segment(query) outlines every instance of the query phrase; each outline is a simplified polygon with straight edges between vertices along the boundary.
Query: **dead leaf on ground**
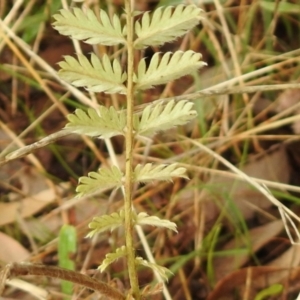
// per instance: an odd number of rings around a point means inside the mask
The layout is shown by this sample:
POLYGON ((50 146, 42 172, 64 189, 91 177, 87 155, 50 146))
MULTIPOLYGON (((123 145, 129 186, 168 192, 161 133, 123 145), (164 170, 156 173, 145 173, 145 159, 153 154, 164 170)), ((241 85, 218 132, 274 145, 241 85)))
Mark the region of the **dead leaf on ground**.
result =
POLYGON ((17 173, 18 179, 21 185, 21 189, 23 194, 29 195, 33 195, 37 194, 42 191, 46 190, 49 187, 46 180, 45 176, 43 176, 34 168, 30 166, 31 167, 23 167, 20 172, 17 173))
POLYGON ((293 245, 279 256, 268 264, 267 265, 267 266, 274 267, 283 268, 281 269, 287 268, 281 272, 277 272, 269 276, 269 280, 270 284, 276 283, 280 281, 282 281, 287 278, 293 273, 293 269, 295 269, 297 273, 298 272, 300 271, 295 267, 298 267, 300 263, 300 245, 294 244, 296 245, 293 245))
POLYGON ((253 299, 256 294, 263 289, 268 287, 274 283, 270 280, 274 274, 286 272, 286 268, 282 268, 273 266, 256 266, 254 267, 249 267, 238 270, 230 274, 225 277, 220 281, 218 283, 208 297, 207 300, 233 300, 232 295, 239 292, 240 296, 240 299, 242 299, 246 289, 249 296, 247 299, 253 299))
POLYGON ((41 210, 46 206, 56 201, 57 197, 57 193, 62 193, 67 187, 66 183, 56 187, 56 191, 51 188, 48 188, 34 195, 25 198, 21 200, 8 203, 0 203, 0 226, 14 222, 15 222, 18 214, 23 218, 25 218, 33 215, 41 210))
MULTIPOLYGON (((300 113, 300 106, 298 105, 300 101, 300 89, 292 89, 288 90, 285 90, 281 93, 277 99, 276 111, 277 113, 281 113, 286 110, 291 112, 287 115, 299 115, 300 113)), ((298 120, 293 123, 292 127, 294 131, 295 135, 300 133, 300 120, 298 120)))
MULTIPOLYGON (((276 283, 285 283, 289 280, 293 279, 295 276, 299 276, 300 252, 300 245, 293 245, 281 255, 265 266, 248 267, 232 272, 219 281, 210 295, 207 300, 227 300, 231 299, 233 291, 238 291, 242 294, 246 286, 247 282, 250 287, 249 293, 253 296, 259 291, 276 283)), ((229 260, 227 264, 231 264, 229 260)), ((249 299, 254 299, 250 297, 249 299)))
POLYGON ((46 289, 33 284, 17 278, 13 278, 13 279, 8 280, 7 279, 6 284, 12 287, 25 291, 27 293, 24 295, 22 295, 22 300, 33 300, 31 299, 45 300, 49 299, 49 293, 46 289))
POLYGON ((265 225, 254 228, 250 230, 247 234, 237 238, 231 240, 223 247, 221 251, 239 249, 243 248, 246 252, 231 255, 231 256, 228 255, 220 257, 216 257, 213 262, 214 269, 215 273, 215 279, 218 281, 232 272, 238 269, 244 265, 250 258, 251 254, 254 253, 260 249, 271 239, 280 233, 283 229, 283 224, 282 220, 276 220, 265 225))
POLYGON ((4 233, 0 232, 0 246, 1 244, 0 251, 0 260, 5 263, 18 262, 24 261, 30 257, 30 252, 26 249, 17 241, 4 233))
MULTIPOLYGON (((201 196, 201 201, 203 201, 203 207, 210 219, 206 221, 213 221, 219 214, 221 210, 225 209, 232 219, 236 219, 236 215, 234 213, 236 207, 242 216, 246 219, 253 217, 254 212, 260 209, 268 209, 272 204, 267 198, 258 191, 253 188, 247 183, 241 180, 229 178, 222 175, 217 174, 212 176, 206 184, 206 189, 201 196)), ((273 151, 268 151, 258 159, 251 160, 243 167, 239 169, 249 176, 275 182, 288 183, 290 176, 290 168, 286 151, 285 146, 277 146, 273 151)))

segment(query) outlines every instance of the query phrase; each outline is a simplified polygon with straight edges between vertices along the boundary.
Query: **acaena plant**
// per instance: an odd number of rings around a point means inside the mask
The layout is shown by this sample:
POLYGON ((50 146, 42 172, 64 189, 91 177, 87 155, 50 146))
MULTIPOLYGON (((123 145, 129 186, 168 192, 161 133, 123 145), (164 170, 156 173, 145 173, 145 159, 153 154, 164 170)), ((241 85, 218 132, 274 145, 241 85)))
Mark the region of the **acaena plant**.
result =
POLYGON ((135 112, 135 96, 138 91, 146 90, 158 85, 165 84, 182 76, 192 73, 206 64, 201 61, 201 54, 191 51, 180 51, 154 54, 148 67, 144 58, 135 64, 135 51, 139 51, 150 46, 160 46, 183 35, 199 23, 202 17, 202 10, 194 5, 179 5, 175 7, 160 7, 151 14, 147 12, 143 13, 134 11, 133 5, 130 0, 125 0, 125 18, 123 19, 116 15, 110 17, 106 11, 95 12, 90 9, 82 10, 76 7, 69 11, 64 9, 54 16, 54 28, 62 34, 92 45, 119 46, 126 50, 127 65, 125 70, 118 59, 111 60, 105 53, 101 58, 92 53, 89 59, 80 53, 76 58, 68 56, 60 64, 59 74, 61 78, 77 87, 83 87, 92 92, 97 92, 125 94, 127 101, 126 110, 118 110, 112 106, 108 107, 101 106, 85 110, 77 109, 74 114, 68 115, 68 122, 65 128, 67 132, 80 134, 102 139, 110 138, 122 134, 125 138, 125 167, 123 172, 116 165, 109 168, 101 168, 96 172, 91 172, 86 176, 81 177, 77 187, 78 197, 93 193, 102 188, 122 188, 124 193, 124 206, 120 211, 107 215, 95 217, 89 225, 90 230, 89 237, 107 230, 112 230, 124 225, 125 237, 125 244, 112 253, 108 253, 99 268, 102 271, 115 261, 122 257, 126 258, 130 283, 130 290, 126 298, 141 299, 142 295, 140 290, 137 272, 137 266, 141 265, 152 268, 167 280, 168 270, 163 267, 136 256, 133 237, 135 226, 149 225, 168 228, 176 232, 176 224, 168 220, 162 220, 155 216, 150 216, 144 212, 137 213, 133 205, 133 186, 137 183, 151 182, 157 180, 165 180, 170 181, 175 177, 187 178, 185 169, 176 164, 164 165, 157 165, 148 163, 144 165, 135 164, 133 160, 133 150, 136 139, 143 137, 151 137, 158 132, 167 130, 175 126, 183 125, 197 116, 196 112, 193 108, 193 104, 185 100, 179 101, 171 100, 167 103, 150 104, 140 113, 135 112))

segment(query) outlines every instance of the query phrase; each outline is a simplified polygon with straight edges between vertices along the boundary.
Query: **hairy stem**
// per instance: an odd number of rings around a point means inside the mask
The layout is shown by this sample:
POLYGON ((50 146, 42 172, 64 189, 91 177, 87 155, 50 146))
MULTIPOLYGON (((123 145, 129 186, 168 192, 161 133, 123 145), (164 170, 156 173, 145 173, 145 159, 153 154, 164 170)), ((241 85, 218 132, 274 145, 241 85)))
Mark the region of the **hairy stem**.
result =
POLYGON ((83 274, 73 271, 53 266, 49 266, 36 264, 24 263, 12 263, 14 264, 9 264, 4 267, 0 274, 0 295, 2 294, 2 290, 4 286, 5 280, 11 277, 25 275, 39 275, 51 277, 69 281, 83 286, 98 292, 109 299, 118 300, 124 300, 125 296, 118 291, 107 284, 98 280, 83 274))
POLYGON ((126 21, 127 27, 127 52, 128 58, 127 72, 128 76, 127 85, 127 130, 125 138, 126 148, 126 161, 125 172, 126 176, 125 185, 125 229, 126 237, 127 259, 128 269, 130 282, 133 298, 139 300, 140 298, 139 283, 136 269, 135 256, 135 251, 133 243, 133 223, 132 212, 133 208, 132 204, 133 170, 133 140, 134 136, 133 129, 134 97, 133 77, 134 67, 134 59, 133 36, 133 15, 131 3, 131 0, 125 0, 126 21))

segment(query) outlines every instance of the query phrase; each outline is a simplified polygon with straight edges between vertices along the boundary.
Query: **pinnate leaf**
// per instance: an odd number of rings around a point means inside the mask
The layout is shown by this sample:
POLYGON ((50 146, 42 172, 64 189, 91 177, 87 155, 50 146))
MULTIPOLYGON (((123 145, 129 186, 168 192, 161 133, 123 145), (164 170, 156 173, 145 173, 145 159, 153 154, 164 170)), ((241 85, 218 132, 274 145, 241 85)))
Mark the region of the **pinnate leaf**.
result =
POLYGON ((79 178, 79 184, 76 189, 78 193, 77 198, 88 194, 94 194, 97 190, 105 188, 118 188, 122 186, 122 182, 123 174, 116 166, 114 166, 110 168, 102 168, 97 172, 89 172, 88 176, 84 176, 79 178))
POLYGON ((158 85, 168 83, 168 82, 179 78, 183 76, 191 73, 206 65, 202 60, 201 62, 202 55, 191 50, 185 52, 181 51, 176 51, 175 53, 169 52, 165 53, 161 59, 159 53, 155 53, 152 58, 148 69, 146 69, 146 63, 144 58, 139 62, 137 75, 134 76, 134 80, 136 84, 136 89, 142 90, 151 88, 155 85, 158 85))
POLYGON ((188 178, 185 173, 186 173, 186 169, 182 167, 178 167, 176 163, 168 165, 162 164, 158 165, 154 165, 150 163, 148 163, 142 166, 140 164, 135 167, 134 174, 134 180, 137 182, 150 182, 155 180, 168 181, 172 181, 172 177, 180 177, 188 179, 188 178))
POLYGON ((60 62, 59 65, 62 68, 59 72, 60 77, 64 80, 72 84, 77 87, 84 87, 91 91, 95 92, 116 93, 126 94, 126 88, 123 84, 127 77, 126 73, 122 73, 122 70, 120 64, 116 59, 111 62, 106 54, 102 57, 101 61, 95 54, 91 53, 91 63, 84 55, 80 54, 78 56, 78 60, 70 56, 66 56, 64 61, 60 62))
POLYGON ((184 125, 197 116, 197 112, 192 109, 193 103, 183 100, 176 103, 173 99, 165 106, 161 103, 154 105, 148 105, 144 110, 140 121, 136 129, 137 134, 144 136, 150 136, 154 134, 159 131, 164 131, 176 126, 180 125, 184 125))
POLYGON ((135 215, 135 224, 138 225, 149 225, 158 227, 162 227, 167 228, 176 232, 177 232, 177 226, 175 223, 168 220, 164 220, 159 218, 156 216, 149 216, 147 213, 143 212, 142 212, 137 215, 135 215))
POLYGON ((53 23, 54 28, 60 32, 60 34, 69 36, 75 39, 82 40, 89 44, 101 44, 110 46, 120 44, 125 44, 126 40, 122 32, 122 29, 119 17, 115 15, 113 16, 112 21, 104 10, 100 10, 99 19, 91 9, 86 9, 85 14, 80 8, 75 8, 71 11, 69 11, 64 9, 60 10, 60 14, 57 14, 53 16, 56 21, 53 23))
POLYGON ((87 236, 88 237, 93 237, 94 235, 102 232, 108 230, 112 231, 120 226, 124 224, 124 210, 122 210, 118 213, 115 212, 109 215, 105 215, 98 217, 94 217, 92 221, 92 222, 89 223, 89 228, 92 229, 87 236))
POLYGON ((140 257, 136 257, 136 262, 138 265, 142 265, 146 267, 150 268, 155 272, 159 273, 159 274, 163 279, 167 281, 169 276, 173 275, 173 273, 168 269, 162 266, 160 266, 154 263, 149 262, 140 257))
POLYGON ((71 114, 67 115, 69 122, 65 125, 65 130, 69 131, 73 133, 88 135, 89 136, 103 138, 103 139, 112 137, 118 135, 124 135, 124 128, 126 125, 126 115, 125 111, 117 112, 114 107, 107 108, 103 106, 96 109, 90 108, 86 111, 80 109, 76 109, 75 114, 71 114))
POLYGON ((179 5, 175 8, 171 6, 165 8, 161 7, 155 10, 155 11, 151 17, 149 12, 146 12, 143 16, 141 20, 135 23, 135 30, 138 37, 135 41, 134 45, 136 49, 143 48, 150 46, 158 46, 163 44, 167 42, 170 42, 183 35, 189 30, 196 26, 202 18, 202 10, 194 5, 179 5))
POLYGON ((123 246, 121 247, 116 249, 116 252, 112 253, 108 253, 103 261, 99 267, 100 271, 102 272, 112 263, 120 258, 124 257, 127 255, 127 251, 125 246, 123 246))

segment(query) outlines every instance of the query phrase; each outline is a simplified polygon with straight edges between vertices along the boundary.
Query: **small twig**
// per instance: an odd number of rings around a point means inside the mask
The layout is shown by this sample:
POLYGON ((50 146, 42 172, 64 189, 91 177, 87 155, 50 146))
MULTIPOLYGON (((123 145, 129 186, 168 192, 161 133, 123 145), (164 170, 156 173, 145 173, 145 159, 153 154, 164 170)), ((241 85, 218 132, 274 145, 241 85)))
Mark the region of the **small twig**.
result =
MULTIPOLYGON (((46 146, 51 143, 59 139, 68 135, 71 133, 65 130, 61 130, 59 131, 49 135, 34 143, 23 147, 12 152, 7 154, 5 157, 5 160, 3 160, 3 164, 4 162, 8 162, 8 161, 23 157, 33 152, 33 151, 46 146)), ((2 161, 0 161, 0 166, 2 162, 2 161)))
POLYGON ((118 300, 124 300, 126 297, 121 293, 117 290, 105 283, 93 278, 83 274, 73 271, 54 266, 48 266, 40 264, 20 263, 14 263, 6 265, 1 271, 0 274, 0 295, 2 294, 5 284, 5 280, 15 276, 30 275, 38 275, 51 277, 69 281, 80 285, 98 292, 109 299, 118 300))

